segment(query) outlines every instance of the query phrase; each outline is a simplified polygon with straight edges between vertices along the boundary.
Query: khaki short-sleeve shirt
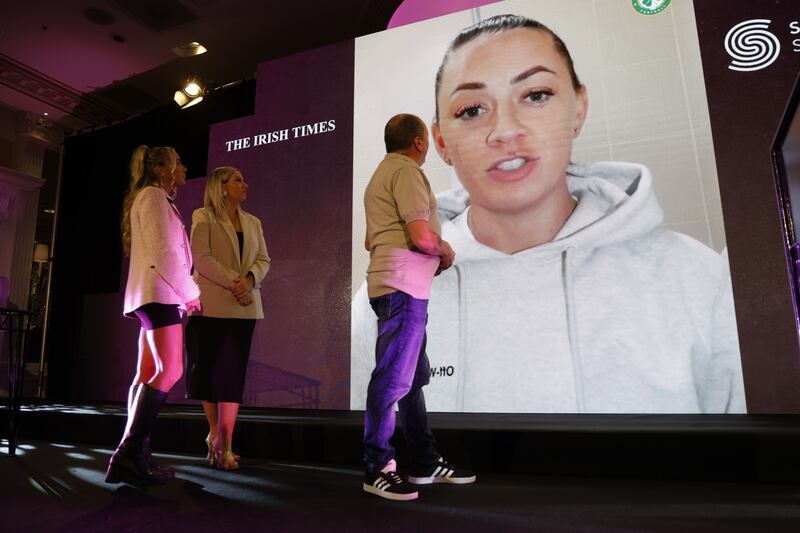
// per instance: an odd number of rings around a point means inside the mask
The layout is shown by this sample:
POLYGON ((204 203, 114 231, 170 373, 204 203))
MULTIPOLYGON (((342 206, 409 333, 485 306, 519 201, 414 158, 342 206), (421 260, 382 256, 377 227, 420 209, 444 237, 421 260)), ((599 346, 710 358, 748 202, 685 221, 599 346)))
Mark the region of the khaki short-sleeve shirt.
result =
POLYGON ((432 280, 439 263, 439 257, 413 251, 407 227, 408 222, 426 220, 432 231, 440 236, 441 228, 436 212, 436 201, 427 179, 419 166, 412 158, 396 153, 389 153, 377 167, 365 191, 364 202, 367 225, 367 238, 370 245, 370 262, 367 273, 368 293, 370 297, 376 297, 398 290, 420 299, 428 299, 432 280))

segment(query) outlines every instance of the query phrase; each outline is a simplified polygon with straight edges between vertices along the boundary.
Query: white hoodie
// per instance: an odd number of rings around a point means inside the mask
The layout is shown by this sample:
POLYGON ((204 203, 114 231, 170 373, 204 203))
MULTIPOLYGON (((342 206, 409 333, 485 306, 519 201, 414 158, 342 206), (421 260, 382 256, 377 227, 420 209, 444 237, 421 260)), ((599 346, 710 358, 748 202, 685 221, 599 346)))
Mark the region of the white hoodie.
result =
MULTIPOLYGON (((739 347, 727 259, 692 238, 659 227, 664 217, 653 192, 650 170, 641 165, 615 162, 569 167, 567 179, 570 191, 579 204, 554 241, 510 255, 477 243, 467 226, 468 196, 462 189, 439 197, 443 236, 457 253, 454 266, 434 279, 430 296, 427 351, 431 366, 431 384, 424 389, 430 411, 565 413, 746 413, 739 347)), ((376 322, 363 285, 352 302, 351 409, 363 409, 374 358, 376 322)))

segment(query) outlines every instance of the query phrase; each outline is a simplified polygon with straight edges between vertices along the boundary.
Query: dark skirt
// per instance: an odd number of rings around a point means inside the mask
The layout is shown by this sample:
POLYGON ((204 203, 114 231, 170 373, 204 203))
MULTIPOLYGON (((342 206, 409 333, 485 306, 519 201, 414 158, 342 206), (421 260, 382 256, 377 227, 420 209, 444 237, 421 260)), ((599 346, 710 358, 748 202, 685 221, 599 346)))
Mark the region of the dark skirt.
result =
POLYGON ((243 392, 251 344, 256 319, 241 319, 191 316, 186 327, 185 334, 186 352, 187 398, 212 402, 223 402, 242 403, 243 392))
POLYGON ((178 305, 174 304, 148 303, 130 312, 127 316, 133 315, 140 320, 141 327, 146 330, 153 330, 168 326, 179 324, 182 322, 181 314, 178 305))

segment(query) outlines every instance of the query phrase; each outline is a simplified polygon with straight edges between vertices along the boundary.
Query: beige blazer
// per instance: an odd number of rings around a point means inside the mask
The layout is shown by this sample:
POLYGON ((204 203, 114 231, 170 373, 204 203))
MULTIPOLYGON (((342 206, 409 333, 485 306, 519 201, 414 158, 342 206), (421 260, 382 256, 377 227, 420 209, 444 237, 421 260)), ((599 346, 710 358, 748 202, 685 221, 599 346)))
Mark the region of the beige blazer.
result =
POLYGON ((268 255, 260 219, 238 208, 244 240, 242 255, 240 260, 238 239, 234 228, 227 216, 217 218, 209 208, 199 208, 192 214, 191 249, 195 264, 195 279, 201 291, 202 315, 223 318, 260 319, 264 317, 260 290, 261 282, 269 270, 271 261, 268 255), (253 274, 255 282, 252 292, 252 304, 245 306, 240 305, 229 289, 235 279, 246 276, 249 271, 253 274))
POLYGON ((199 290, 191 275, 192 257, 183 222, 178 211, 172 203, 163 189, 153 186, 149 186, 142 189, 135 198, 130 211, 131 237, 130 264, 126 286, 123 312, 127 315, 136 309, 148 303, 177 304, 180 308, 185 309, 185 303, 196 299, 199 295, 199 290))

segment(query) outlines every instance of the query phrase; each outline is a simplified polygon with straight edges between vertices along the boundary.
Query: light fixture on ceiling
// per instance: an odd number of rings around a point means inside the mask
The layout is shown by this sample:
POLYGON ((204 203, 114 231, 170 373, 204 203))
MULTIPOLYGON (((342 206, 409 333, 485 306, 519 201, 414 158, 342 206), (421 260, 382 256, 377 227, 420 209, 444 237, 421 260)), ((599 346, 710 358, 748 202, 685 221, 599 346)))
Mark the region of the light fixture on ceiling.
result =
POLYGON ((187 108, 201 102, 206 93, 206 90, 202 81, 196 76, 194 76, 189 78, 181 89, 175 92, 174 99, 181 109, 187 108))
POLYGON ((207 48, 197 41, 193 41, 173 48, 172 51, 174 54, 180 57, 190 57, 202 54, 207 52, 207 48))

